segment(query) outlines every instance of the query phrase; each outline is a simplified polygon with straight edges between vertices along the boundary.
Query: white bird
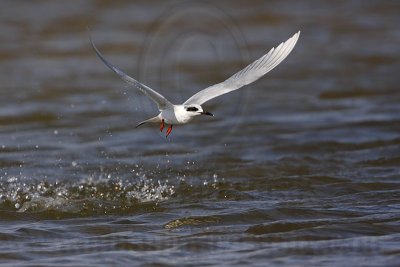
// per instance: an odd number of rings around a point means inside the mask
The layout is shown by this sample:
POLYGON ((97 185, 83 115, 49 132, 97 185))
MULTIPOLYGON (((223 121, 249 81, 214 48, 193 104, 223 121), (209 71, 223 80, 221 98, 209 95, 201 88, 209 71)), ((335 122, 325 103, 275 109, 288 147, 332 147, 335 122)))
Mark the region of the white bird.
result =
POLYGON ((147 86, 137 81, 123 72, 105 59, 90 38, 91 43, 96 53, 103 63, 121 77, 124 81, 138 89, 156 103, 160 112, 157 116, 139 123, 136 128, 146 123, 161 123, 160 130, 162 132, 166 123, 169 125, 166 134, 167 138, 171 132, 173 125, 185 124, 191 121, 195 117, 199 115, 206 115, 213 116, 211 112, 204 111, 201 105, 210 100, 221 95, 234 91, 259 79, 278 65, 287 57, 294 47, 300 35, 300 30, 286 41, 281 43, 277 48, 273 48, 266 54, 229 78, 222 82, 209 87, 200 91, 181 104, 176 105, 172 103, 159 93, 147 86))

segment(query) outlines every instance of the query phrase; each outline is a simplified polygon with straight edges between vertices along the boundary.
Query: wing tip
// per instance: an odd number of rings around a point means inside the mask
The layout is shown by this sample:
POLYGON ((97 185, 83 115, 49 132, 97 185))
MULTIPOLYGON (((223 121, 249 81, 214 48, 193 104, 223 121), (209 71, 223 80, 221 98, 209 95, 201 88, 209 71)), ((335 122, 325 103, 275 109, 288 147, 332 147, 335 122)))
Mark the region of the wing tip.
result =
POLYGON ((296 38, 296 39, 300 36, 301 32, 300 30, 296 32, 292 37, 292 38, 296 38))
POLYGON ((296 44, 298 40, 301 33, 301 32, 299 29, 292 37, 288 39, 285 43, 292 43, 291 45, 293 49, 296 44))

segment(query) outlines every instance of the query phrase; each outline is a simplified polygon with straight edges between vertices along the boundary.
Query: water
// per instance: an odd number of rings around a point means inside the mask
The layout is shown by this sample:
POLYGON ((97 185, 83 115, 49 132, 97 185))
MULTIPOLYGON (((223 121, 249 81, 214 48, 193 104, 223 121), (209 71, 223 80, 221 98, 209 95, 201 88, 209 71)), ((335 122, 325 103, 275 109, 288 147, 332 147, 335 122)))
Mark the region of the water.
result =
POLYGON ((68 4, 62 1, 4 2, 0 4, 0 85, 0 264, 7 266, 81 266, 118 265, 171 266, 182 265, 269 266, 278 265, 301 266, 394 266, 400 262, 400 92, 399 87, 400 4, 395 1, 354 1, 254 1, 186 2, 142 1, 136 2, 78 1, 68 4), (89 44, 86 26, 91 29, 94 41, 109 60, 133 76, 166 95, 174 103, 182 102, 198 90, 221 81, 292 35, 298 30, 303 30, 299 42, 290 56, 266 77, 245 89, 209 102, 205 106, 215 117, 199 118, 192 124, 175 127, 169 139, 160 134, 157 126, 135 129, 135 124, 156 114, 156 106, 141 94, 127 86, 98 60, 89 44))

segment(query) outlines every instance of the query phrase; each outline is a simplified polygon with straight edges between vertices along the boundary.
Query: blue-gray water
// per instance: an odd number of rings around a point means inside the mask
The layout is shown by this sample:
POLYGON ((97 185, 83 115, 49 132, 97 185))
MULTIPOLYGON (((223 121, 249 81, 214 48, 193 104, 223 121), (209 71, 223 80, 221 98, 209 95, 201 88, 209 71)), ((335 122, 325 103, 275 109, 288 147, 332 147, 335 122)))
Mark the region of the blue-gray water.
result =
POLYGON ((0 264, 7 266, 129 266, 133 265, 156 266, 198 265, 243 266, 396 266, 400 260, 400 29, 400 3, 396 1, 200 1, 98 1, 1 1, 0 9, 0 264), (137 123, 158 113, 156 106, 139 92, 126 85, 98 59, 89 44, 88 26, 98 47, 110 61, 131 75, 167 96, 173 102, 180 103, 199 90, 223 80, 300 30, 302 34, 294 50, 284 62, 265 77, 245 89, 218 98, 204 105, 215 117, 199 118, 189 125, 175 127, 169 139, 160 134, 157 126, 134 129, 137 123))

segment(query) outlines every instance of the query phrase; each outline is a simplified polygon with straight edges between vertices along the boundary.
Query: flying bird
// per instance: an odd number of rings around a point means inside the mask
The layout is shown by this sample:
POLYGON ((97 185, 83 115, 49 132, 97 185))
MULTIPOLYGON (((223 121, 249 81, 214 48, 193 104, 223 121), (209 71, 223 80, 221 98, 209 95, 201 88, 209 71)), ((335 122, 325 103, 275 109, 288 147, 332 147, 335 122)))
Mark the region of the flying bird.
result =
POLYGON ((165 137, 169 136, 174 125, 186 124, 193 120, 194 117, 201 115, 213 116, 213 114, 204 110, 201 105, 210 100, 224 94, 234 91, 259 79, 278 65, 287 57, 294 47, 300 35, 300 30, 296 34, 275 48, 273 48, 266 54, 232 76, 226 80, 220 83, 211 86, 198 92, 187 100, 182 104, 173 104, 162 95, 149 87, 139 82, 122 71, 106 60, 97 48, 90 37, 90 41, 97 55, 103 63, 118 75, 122 80, 138 89, 156 103, 160 112, 157 116, 141 122, 135 128, 147 123, 160 123, 160 131, 164 131, 165 125, 169 125, 165 137))

